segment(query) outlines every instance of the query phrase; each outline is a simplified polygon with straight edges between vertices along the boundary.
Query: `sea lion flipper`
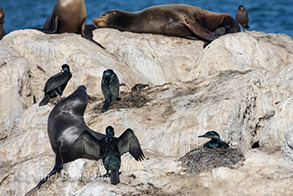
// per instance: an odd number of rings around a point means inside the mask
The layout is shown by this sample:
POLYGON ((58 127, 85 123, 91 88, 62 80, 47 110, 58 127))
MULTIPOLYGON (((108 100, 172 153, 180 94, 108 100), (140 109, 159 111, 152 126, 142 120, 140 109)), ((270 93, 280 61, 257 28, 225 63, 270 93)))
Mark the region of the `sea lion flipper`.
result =
POLYGON ((138 161, 142 161, 145 157, 143 153, 138 140, 133 131, 129 128, 119 137, 118 142, 118 148, 121 155, 127 152, 128 152, 138 161))
POLYGON ((55 16, 55 19, 53 21, 53 28, 54 26, 52 33, 52 34, 57 33, 58 30, 59 18, 58 16, 55 16))
POLYGON ((70 159, 74 160, 78 158, 86 158, 94 160, 98 160, 101 158, 100 155, 100 147, 99 140, 92 135, 92 134, 87 131, 84 131, 74 142, 71 146, 72 146, 68 152, 67 151, 66 156, 64 153, 64 158, 68 159, 69 161, 70 159))
POLYGON ((210 31, 199 25, 193 24, 189 19, 185 18, 182 20, 182 24, 185 26, 193 33, 198 37, 204 40, 212 41, 216 39, 217 37, 214 33, 210 31))
POLYGON ((40 189, 41 185, 47 181, 50 177, 51 176, 61 171, 63 167, 64 161, 63 163, 63 159, 62 161, 59 156, 56 156, 55 161, 55 165, 51 172, 37 184, 36 188, 39 189, 40 189))
POLYGON ((103 49, 105 49, 102 45, 95 41, 92 37, 92 33, 91 32, 91 36, 87 35, 87 31, 88 31, 92 28, 88 27, 86 29, 86 17, 83 21, 82 25, 81 26, 81 36, 93 42, 103 49))
POLYGON ((30 27, 28 28, 38 30, 40 31, 47 34, 53 34, 57 33, 58 30, 59 18, 60 17, 56 16, 53 21, 53 26, 52 24, 53 29, 47 29, 41 28, 30 27))

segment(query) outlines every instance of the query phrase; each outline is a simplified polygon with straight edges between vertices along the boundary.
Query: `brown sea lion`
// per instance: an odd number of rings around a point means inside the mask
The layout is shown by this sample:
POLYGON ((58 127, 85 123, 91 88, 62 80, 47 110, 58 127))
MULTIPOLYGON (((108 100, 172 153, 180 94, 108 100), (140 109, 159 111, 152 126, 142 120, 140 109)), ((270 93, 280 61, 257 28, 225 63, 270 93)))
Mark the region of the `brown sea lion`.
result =
POLYGON ((248 23, 249 21, 248 13, 246 11, 243 5, 240 5, 236 14, 236 20, 243 28, 248 29, 249 29, 248 23))
POLYGON ((101 45, 93 40, 91 35, 89 34, 87 29, 86 20, 87 16, 85 3, 84 0, 58 0, 54 7, 52 14, 50 16, 45 23, 42 29, 38 28, 33 28, 39 30, 45 33, 51 34, 60 33, 79 33, 84 37, 94 42, 103 48, 101 45))
POLYGON ((5 11, 2 9, 0 9, 0 41, 6 34, 6 33, 4 29, 3 30, 4 18, 5 11))
POLYGON ((228 14, 211 12, 194 6, 182 4, 171 4, 167 5, 162 5, 150 7, 138 12, 132 13, 116 10, 106 12, 102 16, 93 19, 93 23, 96 27, 105 28, 114 28, 123 31, 129 31, 139 33, 151 33, 182 37, 194 37, 210 42, 219 37, 219 35, 214 32, 219 28, 225 27, 225 34, 239 32, 240 28, 239 24, 228 14))

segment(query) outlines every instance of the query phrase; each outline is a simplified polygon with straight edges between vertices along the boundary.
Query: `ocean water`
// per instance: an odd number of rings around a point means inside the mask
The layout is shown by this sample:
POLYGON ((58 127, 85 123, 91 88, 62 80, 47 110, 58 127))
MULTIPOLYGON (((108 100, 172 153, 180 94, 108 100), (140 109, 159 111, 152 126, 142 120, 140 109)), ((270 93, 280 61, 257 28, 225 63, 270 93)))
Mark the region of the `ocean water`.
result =
MULTIPOLYGON (((117 9, 131 12, 135 12, 151 6, 163 4, 173 4, 177 3, 193 5, 210 11, 221 13, 227 13, 235 18, 236 13, 240 4, 244 5, 249 15, 250 20, 249 24, 250 28, 249 30, 254 30, 269 33, 283 33, 293 37, 293 0, 146 0, 142 1, 134 0, 129 0, 125 1, 121 0, 85 0, 87 11, 87 24, 92 24, 92 19, 101 15, 107 11, 117 9)), ((46 20, 50 15, 57 0, 0 0, 0 8, 5 9, 5 19, 4 28, 7 33, 20 29, 25 29, 29 27, 42 27, 46 20)))

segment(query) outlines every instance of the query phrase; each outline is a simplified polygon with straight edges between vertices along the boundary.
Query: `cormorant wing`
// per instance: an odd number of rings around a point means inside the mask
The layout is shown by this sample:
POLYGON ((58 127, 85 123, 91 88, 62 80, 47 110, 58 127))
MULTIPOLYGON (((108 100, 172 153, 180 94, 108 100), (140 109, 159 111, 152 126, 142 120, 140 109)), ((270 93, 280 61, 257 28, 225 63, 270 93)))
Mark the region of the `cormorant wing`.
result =
POLYGON ((132 130, 128 128, 118 139, 118 145, 117 143, 118 149, 121 155, 127 152, 128 152, 138 161, 142 161, 145 157, 140 146, 139 142, 137 138, 132 130))
POLYGON ((51 91, 63 85, 64 84, 66 84, 72 76, 71 72, 70 74, 62 72, 60 73, 59 73, 55 75, 48 79, 46 83, 45 82, 44 92, 46 93, 51 91))
POLYGON ((111 83, 110 81, 111 84, 116 84, 114 85, 110 85, 110 89, 112 93, 112 94, 118 91, 119 92, 119 81, 117 76, 115 73, 111 75, 111 80, 110 78, 111 83), (117 83, 118 85, 116 85, 117 83))
POLYGON ((99 140, 92 135, 92 134, 87 131, 84 131, 73 143, 70 148, 69 151, 62 153, 62 155, 61 155, 64 162, 67 162, 72 161, 79 158, 85 158, 93 160, 98 160, 102 158, 100 154, 100 144, 99 140))
POLYGON ((229 148, 229 145, 225 142, 220 140, 220 142, 219 140, 220 146, 221 148, 225 148, 225 149, 229 148))

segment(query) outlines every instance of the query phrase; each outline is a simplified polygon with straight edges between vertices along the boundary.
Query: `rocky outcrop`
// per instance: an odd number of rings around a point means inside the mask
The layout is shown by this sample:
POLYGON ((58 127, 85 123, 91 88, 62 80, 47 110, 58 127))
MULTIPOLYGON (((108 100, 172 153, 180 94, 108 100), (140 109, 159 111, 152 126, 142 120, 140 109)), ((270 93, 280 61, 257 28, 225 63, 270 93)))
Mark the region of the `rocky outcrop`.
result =
POLYGON ((25 30, 15 31, 5 36, 0 42, 0 72, 1 76, 0 103, 0 177, 0 189, 4 195, 23 195, 36 185, 54 166, 54 154, 51 149, 47 133, 47 118, 58 99, 42 107, 37 106, 43 97, 43 87, 46 80, 61 69, 61 64, 68 63, 73 75, 64 92, 63 97, 69 96, 80 84, 86 84, 89 102, 85 115, 85 121, 91 129, 102 133, 108 125, 114 126, 117 137, 128 127, 132 128, 139 139, 147 159, 143 162, 136 162, 129 154, 123 155, 120 179, 122 183, 113 187, 108 180, 99 176, 105 172, 101 161, 91 161, 83 159, 66 164, 61 173, 55 176, 37 191, 35 195, 87 195, 98 193, 109 195, 166 194, 203 195, 216 194, 227 195, 233 190, 235 194, 256 195, 291 195, 293 190, 292 141, 292 111, 293 42, 290 37, 280 34, 267 34, 259 32, 244 32, 222 36, 203 49, 203 42, 159 35, 145 34, 137 34, 109 29, 96 29, 94 33, 94 39, 103 45, 106 50, 75 34, 47 35, 35 30, 25 30), (244 152, 245 160, 242 166, 234 168, 220 167, 197 174, 189 174, 178 159, 191 150, 203 145, 206 140, 196 138, 209 130, 216 130, 229 145, 244 152), (101 113, 103 98, 100 85, 103 71, 109 68, 113 69, 118 76, 121 84, 121 100, 112 104, 107 112, 101 113), (130 90, 135 84, 149 84, 146 88, 138 90, 130 90))
POLYGON ((293 127, 291 127, 287 132, 285 135, 285 138, 283 142, 281 147, 283 155, 290 160, 293 161, 293 127))

